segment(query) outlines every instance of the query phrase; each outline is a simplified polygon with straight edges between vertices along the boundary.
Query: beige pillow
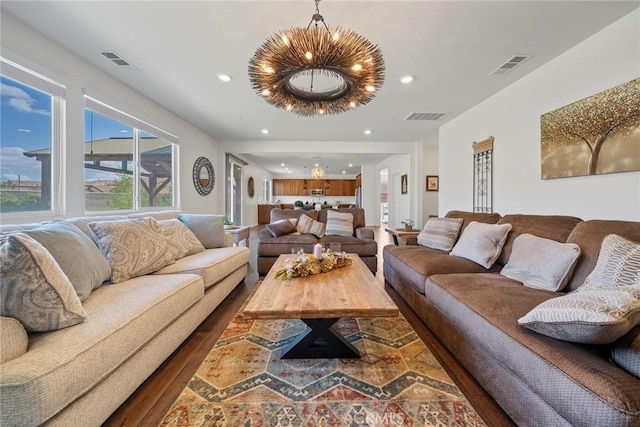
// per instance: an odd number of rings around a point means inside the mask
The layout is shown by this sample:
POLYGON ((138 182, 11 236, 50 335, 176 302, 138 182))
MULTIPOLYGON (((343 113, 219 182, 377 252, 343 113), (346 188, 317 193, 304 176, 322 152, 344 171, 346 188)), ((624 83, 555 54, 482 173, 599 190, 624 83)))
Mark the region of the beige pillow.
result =
POLYGON ((175 260, 180 259, 186 256, 202 252, 206 249, 196 237, 191 230, 178 219, 170 219, 157 221, 159 227, 162 233, 167 239, 169 249, 175 260))
POLYGON ((417 236, 417 243, 422 246, 444 251, 451 251, 455 244, 463 223, 463 218, 431 218, 426 223, 423 229, 417 236))
POLYGON ((508 234, 512 227, 511 224, 488 224, 472 221, 465 229, 460 238, 453 248, 450 255, 468 259, 488 269, 493 265, 500 254, 505 243, 508 234))
POLYGON ((354 219, 353 214, 328 210, 327 213, 327 217, 324 235, 347 236, 345 237, 353 236, 354 231, 353 226, 354 219))
POLYGON ((603 239, 597 261, 593 271, 586 277, 584 282, 577 290, 596 288, 628 286, 633 286, 640 289, 640 243, 636 243, 614 234, 609 234, 603 239))
POLYGON ((566 285, 574 269, 580 255, 580 249, 578 245, 570 243, 563 243, 529 234, 521 234, 514 241, 509 260, 499 274, 521 282, 528 287, 556 291, 563 289, 566 285))
POLYGON ((304 234, 312 234, 319 238, 324 237, 325 224, 315 220, 306 215, 302 214, 299 218, 296 227, 297 231, 304 234))
POLYGON ((26 331, 22 325, 17 319, 9 317, 0 317, 0 337, 2 337, 2 343, 0 346, 0 364, 14 359, 26 353, 28 348, 28 337, 26 331))
POLYGON ((130 278, 145 275, 175 262, 174 258, 169 250, 167 239, 161 232, 155 219, 149 217, 116 221, 94 222, 89 224, 99 248, 106 257, 112 268, 111 283, 120 283, 130 278))
POLYGON ((0 315, 14 318, 21 322, 25 329, 32 332, 41 332, 55 330, 77 324, 86 319, 87 315, 71 283, 54 259, 41 244, 29 236, 21 233, 0 236, 0 274, 2 278, 0 282, 0 315))

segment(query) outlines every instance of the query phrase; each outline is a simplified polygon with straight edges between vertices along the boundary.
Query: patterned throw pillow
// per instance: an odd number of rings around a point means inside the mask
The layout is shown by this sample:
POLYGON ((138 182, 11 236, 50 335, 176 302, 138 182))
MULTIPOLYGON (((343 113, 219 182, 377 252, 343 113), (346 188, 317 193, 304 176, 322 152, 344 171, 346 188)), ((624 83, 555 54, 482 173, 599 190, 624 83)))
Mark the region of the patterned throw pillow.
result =
POLYGON ((159 227, 162 233, 167 239, 169 250, 175 260, 180 259, 186 256, 202 252, 206 249, 189 228, 187 227, 178 219, 170 219, 157 221, 159 227))
POLYGON ((298 222, 296 227, 298 232, 305 234, 312 234, 319 238, 324 237, 325 224, 315 220, 306 215, 303 214, 299 217, 298 222))
POLYGON ((422 246, 444 251, 451 251, 457 239, 464 220, 461 218, 430 218, 426 223, 423 229, 417 236, 417 243, 422 246))
POLYGON ((27 331, 40 332, 56 330, 80 323, 88 317, 69 280, 53 258, 40 243, 25 234, 16 233, 0 237, 0 272, 2 279, 0 283, 0 315, 18 319, 27 331))
POLYGON ((518 321, 519 324, 542 334, 567 341, 592 344, 608 344, 621 337, 635 326, 640 324, 640 245, 616 235, 607 235, 603 240, 596 265, 591 273, 579 288, 561 297, 546 301, 538 305, 518 321))
POLYGON ((586 277, 584 282, 577 290, 582 290, 595 287, 599 288, 608 287, 633 286, 640 288, 640 243, 635 243, 618 235, 610 234, 603 239, 597 261, 593 271, 586 277))
POLYGON ((491 267, 499 256, 505 243, 508 234, 512 227, 511 224, 488 224, 472 221, 465 229, 460 238, 451 251, 450 255, 468 259, 488 269, 491 267))
POLYGON ((541 303, 523 317, 518 320, 519 324, 538 333, 566 341, 589 344, 609 344, 624 335, 636 325, 640 323, 640 289, 627 287, 575 291, 560 297, 551 299, 541 303))
POLYGON ((354 219, 352 213, 346 213, 329 210, 327 212, 327 218, 324 235, 348 236, 346 237, 353 236, 354 231, 353 228, 353 223, 354 219))
POLYGON ((179 220, 185 224, 193 233, 203 245, 207 249, 226 247, 224 227, 224 216, 220 215, 200 214, 179 214, 179 220))
POLYGON ((37 240, 51 254, 72 284, 80 300, 84 301, 92 291, 102 285, 104 281, 109 280, 111 273, 111 267, 92 239, 74 225, 65 221, 58 221, 41 225, 33 229, 22 232, 37 240))
POLYGON ((580 254, 580 246, 570 243, 563 243, 529 234, 521 234, 514 241, 511 253, 508 262, 501 271, 501 275, 521 282, 528 287, 553 291, 558 291, 565 287, 574 269, 580 254))
POLYGON ((146 218, 99 222, 93 222, 89 224, 99 248, 106 257, 112 268, 112 274, 111 279, 112 283, 120 283, 130 278, 145 275, 175 262, 168 245, 167 239, 161 232, 155 219, 148 217, 146 218))

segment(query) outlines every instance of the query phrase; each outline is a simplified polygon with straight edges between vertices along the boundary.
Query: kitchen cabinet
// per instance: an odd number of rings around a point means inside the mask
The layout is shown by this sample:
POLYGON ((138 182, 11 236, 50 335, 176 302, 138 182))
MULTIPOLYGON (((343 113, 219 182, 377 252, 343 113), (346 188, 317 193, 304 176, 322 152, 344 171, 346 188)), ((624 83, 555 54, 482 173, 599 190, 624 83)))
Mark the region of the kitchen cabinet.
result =
POLYGON ((311 189, 320 189, 325 190, 325 196, 355 196, 356 180, 341 180, 337 179, 325 180, 301 179, 273 179, 273 196, 302 196, 309 197, 311 189))

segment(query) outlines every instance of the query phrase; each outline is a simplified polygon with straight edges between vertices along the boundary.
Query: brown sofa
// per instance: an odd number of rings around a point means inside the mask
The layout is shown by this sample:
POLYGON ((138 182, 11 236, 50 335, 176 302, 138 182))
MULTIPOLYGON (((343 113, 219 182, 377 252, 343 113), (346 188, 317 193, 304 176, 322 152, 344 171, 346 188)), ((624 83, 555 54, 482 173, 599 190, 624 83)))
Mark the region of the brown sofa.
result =
POLYGON ((307 211, 303 210, 273 208, 271 212, 271 223, 282 219, 297 218, 304 214, 315 220, 326 224, 328 210, 346 213, 352 213, 354 230, 353 236, 326 236, 319 238, 310 234, 299 234, 295 233, 274 237, 266 227, 260 233, 257 251, 258 257, 258 272, 261 276, 266 275, 275 262, 279 255, 291 253, 291 249, 302 247, 306 253, 312 253, 313 245, 317 243, 325 244, 340 243, 343 251, 357 254, 375 275, 377 268, 377 243, 374 239, 374 234, 372 230, 365 227, 365 211, 361 208, 327 209, 307 211))
MULTIPOLYGON (((517 321, 541 302, 557 297, 580 286, 595 266, 603 238, 609 234, 617 234, 636 242, 640 242, 640 223, 608 220, 583 221, 577 218, 562 216, 477 214, 453 211, 445 216, 464 219, 463 229, 472 221, 492 223, 509 223, 513 225, 498 261, 488 270, 470 261, 418 245, 386 246, 383 250, 385 281, 402 296, 442 342, 519 426, 640 426, 640 379, 611 362, 611 348, 617 344, 603 345, 578 344, 547 337, 519 326, 517 321), (497 274, 508 261, 515 238, 524 233, 579 245, 581 252, 580 258, 566 288, 560 293, 526 287, 520 282, 497 274)), ((638 332, 638 326, 628 334, 638 332)))

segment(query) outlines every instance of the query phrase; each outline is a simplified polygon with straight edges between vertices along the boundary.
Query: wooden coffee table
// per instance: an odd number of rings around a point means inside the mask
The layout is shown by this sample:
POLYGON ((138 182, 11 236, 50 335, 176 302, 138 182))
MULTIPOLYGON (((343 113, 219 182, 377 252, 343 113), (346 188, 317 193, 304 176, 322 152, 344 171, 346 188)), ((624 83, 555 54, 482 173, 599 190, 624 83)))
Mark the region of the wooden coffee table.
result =
POLYGON ((352 265, 324 273, 303 277, 290 278, 284 281, 275 277, 276 271, 282 268, 283 263, 287 258, 291 259, 293 255, 281 255, 266 276, 244 309, 244 315, 251 319, 300 319, 312 329, 306 334, 301 334, 291 345, 282 357, 283 359, 304 358, 355 358, 360 357, 359 351, 331 326, 341 317, 383 317, 398 316, 399 310, 369 269, 356 254, 347 254, 353 261, 352 265))

